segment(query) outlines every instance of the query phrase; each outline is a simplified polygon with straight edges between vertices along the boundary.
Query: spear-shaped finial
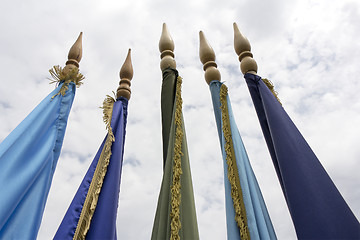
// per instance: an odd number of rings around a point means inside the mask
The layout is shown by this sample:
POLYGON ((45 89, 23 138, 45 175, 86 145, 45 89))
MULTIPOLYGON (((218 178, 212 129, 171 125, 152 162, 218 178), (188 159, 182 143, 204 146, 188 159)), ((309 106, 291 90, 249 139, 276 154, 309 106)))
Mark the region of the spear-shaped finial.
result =
POLYGON ((215 53, 214 51, 207 41, 203 32, 201 30, 199 33, 200 40, 199 55, 200 59, 203 64, 203 68, 205 72, 205 80, 209 85, 211 81, 216 80, 220 81, 221 80, 221 76, 219 70, 217 69, 217 65, 215 62, 215 53))
POLYGON ((117 90, 117 98, 122 97, 124 97, 128 99, 129 100, 131 96, 131 91, 130 87, 131 85, 131 81, 133 77, 133 69, 131 59, 131 49, 129 49, 128 52, 127 56, 122 67, 120 71, 120 79, 119 86, 117 90))
POLYGON ((170 35, 166 24, 164 23, 163 22, 162 31, 162 32, 159 43, 159 48, 161 55, 161 59, 160 66, 161 70, 163 70, 169 67, 176 69, 176 63, 174 59, 174 43, 170 35))
POLYGON ((249 42, 247 38, 242 35, 238 28, 237 24, 234 22, 233 26, 234 28, 234 45, 235 51, 239 57, 239 61, 241 62, 240 67, 241 70, 243 74, 247 73, 251 73, 256 74, 257 72, 257 64, 255 60, 253 59, 253 55, 251 52, 251 47, 249 42))
POLYGON ((70 71, 75 68, 79 68, 79 63, 82 57, 82 33, 81 31, 76 41, 70 49, 68 55, 68 60, 66 63, 66 65, 63 70, 65 73, 70 71))

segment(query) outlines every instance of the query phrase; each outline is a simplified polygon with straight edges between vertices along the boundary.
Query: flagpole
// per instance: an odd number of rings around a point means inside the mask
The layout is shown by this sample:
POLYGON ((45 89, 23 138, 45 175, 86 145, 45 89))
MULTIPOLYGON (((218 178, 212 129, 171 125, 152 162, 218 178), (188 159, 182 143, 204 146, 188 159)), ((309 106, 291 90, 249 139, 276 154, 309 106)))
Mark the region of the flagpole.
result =
POLYGON ((258 67, 256 62, 253 58, 253 54, 251 52, 251 46, 247 38, 241 34, 236 23, 233 23, 234 33, 234 45, 235 51, 239 58, 241 71, 243 74, 250 73, 257 75, 257 73, 258 67))
POLYGON ((63 70, 65 74, 71 71, 75 68, 79 68, 79 62, 81 61, 82 57, 82 37, 83 33, 81 31, 77 39, 70 49, 68 55, 68 60, 66 63, 66 65, 63 70))
POLYGON ((82 58, 82 33, 81 31, 77 39, 70 49, 68 53, 68 60, 67 60, 64 68, 62 68, 58 65, 49 70, 50 73, 53 81, 50 83, 59 83, 57 84, 63 83, 61 88, 55 96, 60 95, 64 96, 68 88, 68 86, 72 81, 78 88, 82 83, 84 77, 79 71, 79 63, 82 58))
POLYGON ((133 70, 131 58, 131 48, 130 50, 129 48, 128 53, 123 65, 122 66, 119 74, 121 79, 119 83, 119 87, 117 89, 117 93, 116 97, 118 98, 120 97, 124 97, 128 99, 129 100, 131 96, 131 90, 130 85, 131 87, 131 81, 133 77, 133 70))
POLYGON ((162 32, 159 43, 160 56, 161 60, 160 63, 160 67, 162 71, 169 67, 175 69, 176 69, 176 62, 174 58, 174 42, 170 34, 169 33, 166 23, 163 23, 162 30, 162 32))
POLYGON ((217 65, 215 62, 216 57, 214 51, 206 39, 203 32, 201 31, 199 32, 200 42, 200 48, 199 53, 200 59, 203 64, 203 70, 205 71, 204 76, 207 83, 209 86, 211 81, 216 80, 221 81, 221 75, 218 69, 217 70, 217 65))

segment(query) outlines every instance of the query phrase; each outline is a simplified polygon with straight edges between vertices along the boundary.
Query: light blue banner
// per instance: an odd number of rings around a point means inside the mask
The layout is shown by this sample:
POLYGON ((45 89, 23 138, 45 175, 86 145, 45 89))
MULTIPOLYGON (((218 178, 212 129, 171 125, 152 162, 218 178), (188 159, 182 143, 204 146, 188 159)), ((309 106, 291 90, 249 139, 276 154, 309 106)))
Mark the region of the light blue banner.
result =
MULTIPOLYGON (((250 163, 233 115, 229 96, 227 96, 227 102, 232 138, 240 183, 242 191, 244 204, 246 209, 248 229, 249 229, 251 240, 262 239, 276 239, 276 237, 268 212, 255 176, 250 163)), ((231 186, 227 176, 228 173, 227 168, 225 147, 224 149, 225 141, 222 129, 223 124, 222 119, 220 96, 220 90, 222 83, 218 81, 212 81, 210 84, 210 89, 212 96, 214 110, 222 153, 223 157, 224 169, 225 197, 226 203, 227 232, 229 240, 240 239, 240 232, 235 219, 235 212, 231 195, 231 186)))
POLYGON ((74 99, 76 86, 71 82, 65 95, 56 95, 59 91, 63 84, 63 82, 41 102, 9 135, 0 145, 0 239, 36 239, 52 179, 62 145, 69 113, 74 99))

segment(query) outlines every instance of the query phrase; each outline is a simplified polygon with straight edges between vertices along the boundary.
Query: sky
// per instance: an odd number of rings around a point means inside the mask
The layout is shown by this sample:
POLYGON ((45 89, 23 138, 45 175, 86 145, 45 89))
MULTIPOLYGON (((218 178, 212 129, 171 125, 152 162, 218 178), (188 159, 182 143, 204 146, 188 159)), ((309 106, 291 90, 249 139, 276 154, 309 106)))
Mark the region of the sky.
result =
POLYGON ((284 107, 317 156, 357 218, 360 219, 360 127, 360 82, 357 78, 360 74, 360 2, 355 0, 331 1, 295 0, 291 1, 231 0, 225 1, 205 0, 185 1, 143 0, 121 1, 112 0, 94 1, 13 0, 0 2, 0 142, 8 135, 55 86, 50 84, 48 70, 55 65, 65 66, 68 52, 81 30, 83 34, 83 57, 80 63, 80 71, 86 78, 83 85, 78 88, 69 118, 61 155, 53 179, 37 239, 52 239, 82 179, 106 134, 100 107, 106 95, 118 89, 119 72, 130 47, 134 72, 131 98, 129 102, 127 129, 117 222, 118 239, 150 239, 162 176, 162 151, 160 98, 161 84, 160 55, 158 47, 163 22, 166 22, 175 44, 175 58, 178 70, 183 79, 182 91, 184 115, 200 239, 226 239, 225 203, 223 165, 209 88, 204 79, 202 65, 199 59, 199 31, 202 30, 215 52, 219 71, 228 88, 234 115, 276 232, 279 239, 296 239, 295 231, 244 79, 233 46, 233 22, 237 23, 241 32, 249 39, 260 76, 270 79, 274 84, 284 107))

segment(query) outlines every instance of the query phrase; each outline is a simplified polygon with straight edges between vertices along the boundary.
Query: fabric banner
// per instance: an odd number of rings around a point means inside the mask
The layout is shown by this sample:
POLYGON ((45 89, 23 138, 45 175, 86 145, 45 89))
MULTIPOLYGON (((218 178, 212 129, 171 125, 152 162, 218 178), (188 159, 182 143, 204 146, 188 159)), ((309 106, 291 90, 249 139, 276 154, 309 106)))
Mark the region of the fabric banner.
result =
POLYGON ((182 80, 175 69, 168 68, 163 71, 163 80, 161 96, 162 120, 164 149, 164 167, 163 178, 160 191, 151 239, 155 240, 178 239, 190 239, 194 240, 199 239, 192 182, 185 131, 182 113, 181 84, 182 80))
POLYGON ((360 224, 337 189, 329 176, 305 140, 283 108, 259 76, 252 74, 245 74, 245 78, 257 113, 261 127, 281 185, 295 228, 297 235, 299 239, 360 239, 360 224))
POLYGON ((107 151, 108 142, 111 142, 110 132, 105 138, 89 168, 62 221, 58 229, 54 239, 64 240, 69 239, 104 239, 116 239, 116 220, 120 187, 121 175, 124 147, 128 100, 126 98, 120 97, 113 105, 111 120, 111 131, 114 137, 114 141, 107 151))
POLYGON ((73 82, 68 83, 68 88, 64 95, 58 94, 65 83, 61 82, 58 87, 45 98, 7 137, 0 145, 0 239, 36 239, 53 176, 60 153, 65 133, 68 118, 75 94, 76 86, 73 82))
POLYGON ((227 231, 228 239, 276 239, 276 237, 262 194, 251 166, 242 140, 233 116, 230 100, 226 85, 216 80, 210 83, 210 89, 212 97, 214 111, 223 158, 226 207, 227 231), (234 195, 235 188, 241 196, 234 195), (235 182, 238 178, 240 183, 235 182), (234 205, 239 207, 235 210, 234 205), (234 204, 234 197, 236 200, 234 204))

